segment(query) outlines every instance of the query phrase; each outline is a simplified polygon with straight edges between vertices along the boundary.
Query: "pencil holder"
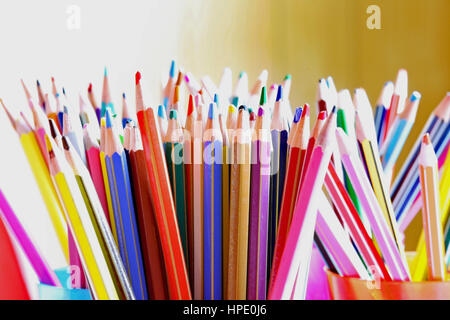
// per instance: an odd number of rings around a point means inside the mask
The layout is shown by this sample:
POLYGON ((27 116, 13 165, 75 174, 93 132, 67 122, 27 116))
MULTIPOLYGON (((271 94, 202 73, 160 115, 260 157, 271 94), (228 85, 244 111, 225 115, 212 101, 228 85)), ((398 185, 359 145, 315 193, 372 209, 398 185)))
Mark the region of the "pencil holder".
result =
POLYGON ((331 298, 335 300, 450 300, 450 281, 407 282, 397 281, 370 281, 347 277, 342 277, 326 269, 330 290, 331 298))
POLYGON ((68 267, 55 270, 56 275, 61 283, 62 287, 57 287, 44 284, 40 283, 38 285, 39 298, 42 300, 92 300, 92 298, 89 289, 76 289, 70 288, 70 271, 68 267))

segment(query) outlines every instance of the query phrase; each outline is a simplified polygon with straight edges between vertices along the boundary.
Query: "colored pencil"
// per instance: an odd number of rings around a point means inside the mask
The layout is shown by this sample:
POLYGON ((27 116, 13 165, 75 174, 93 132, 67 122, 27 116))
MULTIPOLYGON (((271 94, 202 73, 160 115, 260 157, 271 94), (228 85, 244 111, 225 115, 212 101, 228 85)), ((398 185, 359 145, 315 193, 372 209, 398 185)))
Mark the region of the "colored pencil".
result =
POLYGON ((390 106, 390 102, 394 91, 394 85, 392 81, 387 81, 384 85, 376 104, 374 118, 377 137, 377 142, 379 150, 382 146, 382 142, 384 138, 384 134, 386 122, 386 117, 390 106))
POLYGON ((217 114, 217 107, 215 103, 211 103, 209 109, 207 123, 203 137, 204 147, 203 186, 204 196, 204 221, 203 219, 204 232, 204 299, 211 300, 220 300, 222 295, 222 277, 221 275, 222 267, 222 186, 223 140, 219 125, 217 114))
POLYGON ((186 263, 189 265, 189 252, 187 215, 186 212, 185 181, 185 174, 183 158, 184 157, 183 138, 183 131, 182 131, 178 121, 178 114, 176 108, 169 111, 169 123, 164 145, 165 155, 173 198, 175 202, 175 206, 180 234, 186 263))
POLYGON ((22 249, 37 275, 41 283, 57 287, 61 287, 61 284, 55 273, 44 259, 38 249, 28 235, 1 190, 0 191, 0 214, 10 227, 11 232, 22 248, 22 249))
POLYGON ((160 238, 155 219, 154 210, 150 193, 150 184, 147 173, 147 168, 139 132, 135 127, 125 132, 131 134, 134 138, 124 137, 124 141, 130 141, 130 145, 123 147, 129 150, 129 164, 136 208, 136 212, 138 223, 140 240, 142 251, 142 257, 144 265, 148 294, 150 299, 163 300, 168 298, 166 274, 162 253, 160 238))
MULTIPOLYGON (((265 102, 260 100, 260 106, 258 112, 258 116, 253 134, 251 152, 252 150, 250 208, 248 260, 247 300, 265 300, 267 289, 267 248, 268 216, 269 202, 270 180, 270 150, 271 152, 268 115, 266 115, 263 107, 265 102)), ((262 100, 265 95, 261 94, 262 100)))
POLYGON ((78 187, 72 170, 53 140, 46 135, 46 144, 48 149, 50 162, 50 172, 55 185, 59 191, 62 203, 64 204, 67 222, 73 235, 82 260, 84 270, 85 270, 94 299, 119 299, 113 280, 108 272, 107 263, 101 249, 101 246, 83 199, 83 197, 78 187))
POLYGON ((101 109, 101 117, 104 117, 107 109, 109 108, 111 110, 112 114, 115 114, 114 104, 111 100, 109 84, 107 69, 106 66, 104 70, 103 86, 102 90, 101 109))
POLYGON ((247 279, 248 232, 249 214, 250 179, 251 151, 251 134, 249 128, 249 116, 246 106, 240 106, 236 130, 232 138, 232 159, 230 185, 230 210, 229 243, 228 272, 227 299, 232 300, 241 300, 246 299, 247 279))
POLYGON ((423 226, 425 237, 428 265, 428 280, 446 281, 446 267, 444 259, 444 248, 443 231, 441 221, 441 217, 438 186, 438 178, 437 159, 429 136, 427 133, 423 138, 421 150, 418 157, 422 199, 423 205, 423 226))
POLYGON ((191 294, 185 261, 176 219, 175 207, 170 188, 170 183, 161 143, 161 138, 153 109, 149 108, 145 109, 143 101, 140 81, 141 77, 139 71, 136 75, 136 105, 137 115, 147 164, 152 196, 153 198, 159 200, 154 202, 157 223, 160 236, 168 279, 168 283, 169 295, 171 299, 191 299, 191 294))
POLYGON ((269 299, 287 299, 291 298, 293 292, 295 279, 299 280, 299 272, 301 275, 302 283, 296 283, 296 289, 301 293, 299 297, 304 297, 306 293, 307 278, 311 253, 313 242, 314 226, 316 221, 319 197, 332 152, 332 140, 335 130, 336 113, 334 108, 323 128, 319 136, 311 158, 311 163, 306 172, 305 181, 300 191, 301 202, 297 202, 295 208, 285 247, 282 256, 278 270, 275 275, 273 285, 269 293, 269 299))
POLYGON ((354 185, 356 193, 366 214, 378 245, 387 265, 391 275, 394 280, 408 281, 410 278, 409 271, 404 253, 402 253, 403 248, 398 248, 394 238, 390 232, 388 225, 381 208, 378 202, 371 185, 360 160, 357 156, 357 151, 352 145, 349 138, 340 127, 337 131, 338 145, 341 152, 342 161, 352 185, 354 185))
POLYGON ((96 100, 94 94, 92 84, 91 82, 88 87, 88 98, 93 109, 94 110, 99 124, 101 123, 101 119, 102 117, 101 112, 101 108, 99 108, 96 100))
POLYGON ((273 257, 278 227, 280 210, 286 170, 287 141, 288 135, 288 129, 282 115, 283 92, 281 86, 278 87, 277 97, 272 116, 271 129, 271 136, 273 148, 271 159, 271 178, 270 187, 269 218, 269 236, 268 248, 269 268, 271 268, 271 262, 273 257))
POLYGON ((90 216, 91 221, 101 248, 102 253, 108 267, 108 271, 103 271, 103 273, 109 272, 110 276, 113 280, 117 293, 120 298, 127 297, 125 298, 134 300, 134 294, 124 266, 104 213, 93 182, 88 171, 71 144, 70 140, 66 137, 62 137, 62 142, 64 151, 67 161, 71 167, 75 176, 76 181, 83 198, 85 204, 90 216))

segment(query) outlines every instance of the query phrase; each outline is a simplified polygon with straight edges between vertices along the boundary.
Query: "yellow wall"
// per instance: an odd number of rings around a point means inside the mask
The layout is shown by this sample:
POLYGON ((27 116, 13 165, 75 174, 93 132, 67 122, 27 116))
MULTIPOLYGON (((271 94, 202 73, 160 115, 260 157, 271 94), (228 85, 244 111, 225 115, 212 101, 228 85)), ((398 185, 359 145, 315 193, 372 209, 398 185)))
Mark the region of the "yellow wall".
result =
MULTIPOLYGON (((316 95, 316 84, 319 78, 332 75, 338 89, 364 87, 373 105, 385 81, 390 80, 394 81, 398 68, 406 68, 409 73, 409 91, 418 90, 423 96, 420 108, 424 115, 419 114, 411 136, 404 148, 409 149, 431 111, 450 88, 450 22, 448 18, 450 7, 450 0, 300 0, 237 0, 217 1, 196 1, 186 9, 183 22, 183 40, 180 51, 188 53, 182 56, 180 62, 196 74, 210 73, 218 82, 223 66, 230 66, 236 76, 240 70, 246 70, 252 82, 263 68, 269 69, 269 82, 279 82, 287 72, 293 75, 291 101, 294 106, 307 102, 313 105, 316 95), (370 30, 366 27, 367 7, 373 4, 381 7, 381 30, 370 30)), ((412 249, 422 219, 417 220, 407 235, 407 248, 412 249)), ((400 160, 404 159, 406 155, 402 153, 400 160)))

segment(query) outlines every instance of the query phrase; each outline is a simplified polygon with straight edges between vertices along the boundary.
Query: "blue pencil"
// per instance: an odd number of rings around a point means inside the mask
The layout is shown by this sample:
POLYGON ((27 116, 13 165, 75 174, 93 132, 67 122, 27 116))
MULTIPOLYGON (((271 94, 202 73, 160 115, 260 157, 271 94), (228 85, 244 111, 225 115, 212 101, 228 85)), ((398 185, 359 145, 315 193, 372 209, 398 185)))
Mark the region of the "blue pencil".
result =
POLYGON ((127 162, 126 155, 117 135, 114 134, 111 110, 106 110, 106 129, 105 158, 115 219, 116 223, 118 244, 122 260, 127 269, 128 273, 136 299, 143 300, 148 298, 144 270, 134 207, 131 189, 129 173, 127 162))

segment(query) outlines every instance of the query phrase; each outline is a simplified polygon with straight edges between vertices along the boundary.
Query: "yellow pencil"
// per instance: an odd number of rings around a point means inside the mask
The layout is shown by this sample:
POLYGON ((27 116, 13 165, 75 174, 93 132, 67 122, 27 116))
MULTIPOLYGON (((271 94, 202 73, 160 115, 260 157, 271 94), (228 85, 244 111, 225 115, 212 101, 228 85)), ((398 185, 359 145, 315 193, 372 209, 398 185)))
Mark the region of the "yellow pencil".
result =
POLYGON ((66 218, 75 240, 91 290, 95 299, 107 300, 110 299, 117 300, 119 296, 110 273, 108 271, 108 266, 104 256, 87 208, 86 207, 80 190, 77 186, 74 174, 61 152, 52 139, 46 135, 45 138, 47 147, 49 154, 50 168, 50 172, 65 208, 66 218))
POLYGON ((20 141, 25 154, 30 165, 40 191, 47 209, 63 252, 67 261, 69 261, 67 229, 62 207, 50 177, 49 171, 37 141, 34 133, 28 125, 26 124, 24 119, 15 119, 9 112, 3 103, 3 102, 0 98, 0 101, 12 124, 19 136, 20 141))

